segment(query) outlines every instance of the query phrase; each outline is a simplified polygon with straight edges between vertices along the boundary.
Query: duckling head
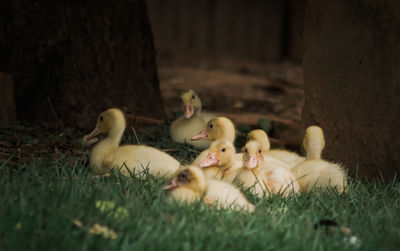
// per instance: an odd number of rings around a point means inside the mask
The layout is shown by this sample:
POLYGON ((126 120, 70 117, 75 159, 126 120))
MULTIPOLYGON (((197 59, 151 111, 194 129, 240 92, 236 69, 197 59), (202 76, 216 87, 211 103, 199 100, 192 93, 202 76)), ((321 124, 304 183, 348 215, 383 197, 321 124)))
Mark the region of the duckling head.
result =
POLYGON ((234 125, 231 120, 225 117, 216 117, 218 118, 211 119, 199 134, 193 136, 191 140, 204 140, 215 141, 221 139, 226 139, 231 142, 233 143, 235 138, 235 129, 234 125))
POLYGON ((95 129, 89 134, 83 137, 83 141, 88 142, 86 143, 92 144, 98 141, 97 136, 101 134, 111 137, 118 137, 122 136, 126 126, 125 117, 121 110, 115 108, 111 108, 101 113, 98 117, 95 129))
POLYGON ((247 142, 254 140, 260 143, 262 147, 262 150, 264 153, 270 150, 270 142, 267 134, 264 130, 258 129, 257 129, 249 132, 247 136, 247 142))
POLYGON ((222 167, 229 165, 233 160, 235 153, 235 149, 232 143, 229 141, 225 139, 221 139, 216 141, 211 144, 209 149, 209 153, 206 158, 200 164, 200 168, 213 166, 222 167))
POLYGON ((261 164, 264 159, 262 148, 261 144, 254 140, 250 140, 252 141, 247 142, 244 148, 243 161, 244 166, 248 168, 249 169, 253 169, 257 167, 261 164))
POLYGON ((205 189, 206 183, 206 179, 203 173, 198 167, 192 166, 186 166, 180 169, 180 170, 175 177, 171 179, 169 183, 165 186, 164 185, 163 190, 170 190, 174 189, 178 187, 186 187, 196 192, 201 192, 205 189))
POLYGON ((306 151, 307 155, 307 159, 317 159, 321 158, 321 154, 325 144, 324 134, 322 128, 312 125, 314 126, 309 126, 306 130, 303 142, 303 145, 306 151))
POLYGON ((191 90, 185 91, 186 92, 182 93, 181 98, 183 102, 185 111, 184 114, 185 117, 189 119, 190 118, 194 115, 193 114, 201 112, 202 104, 200 99, 193 89, 189 89, 191 90))

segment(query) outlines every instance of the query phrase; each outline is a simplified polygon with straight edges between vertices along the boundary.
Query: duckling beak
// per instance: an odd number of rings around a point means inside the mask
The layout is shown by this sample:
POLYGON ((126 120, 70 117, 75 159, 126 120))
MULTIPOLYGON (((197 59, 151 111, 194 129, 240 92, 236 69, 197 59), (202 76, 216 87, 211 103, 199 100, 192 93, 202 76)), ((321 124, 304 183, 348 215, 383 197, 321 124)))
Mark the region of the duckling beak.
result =
POLYGON ((256 156, 254 155, 250 155, 246 162, 246 167, 250 169, 256 168, 258 165, 258 161, 256 156))
POLYGON ((98 130, 97 126, 92 132, 88 134, 83 137, 83 142, 85 142, 89 144, 89 145, 97 142, 98 140, 99 139, 95 138, 97 135, 101 134, 101 132, 99 128, 98 130))
POLYGON ((216 153, 215 152, 211 153, 211 152, 206 156, 208 157, 199 164, 200 168, 207 167, 218 165, 219 161, 216 157, 216 153))
POLYGON ((187 119, 191 118, 194 113, 194 108, 192 104, 190 103, 185 105, 185 110, 184 115, 187 119))
POLYGON ((200 133, 196 135, 191 138, 192 141, 197 140, 204 140, 208 139, 208 136, 206 132, 206 128, 205 128, 200 132, 198 132, 200 133))
POLYGON ((169 183, 162 188, 164 190, 168 190, 178 187, 179 185, 177 178, 176 177, 172 179, 172 181, 171 179, 169 183))

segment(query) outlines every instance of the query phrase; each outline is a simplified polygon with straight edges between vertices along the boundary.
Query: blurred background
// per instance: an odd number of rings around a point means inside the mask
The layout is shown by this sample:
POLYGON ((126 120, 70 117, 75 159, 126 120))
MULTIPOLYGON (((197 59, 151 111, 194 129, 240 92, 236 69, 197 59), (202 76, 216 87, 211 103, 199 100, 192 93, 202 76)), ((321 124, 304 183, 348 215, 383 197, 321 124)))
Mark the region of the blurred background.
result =
MULTIPOLYGON (((302 36, 306 1, 302 0, 252 0, 248 1, 234 0, 214 0, 196 1, 174 0, 147 0, 149 17, 154 37, 161 91, 167 114, 170 118, 177 111, 182 109, 180 95, 183 90, 194 89, 203 101, 204 109, 216 112, 234 119, 236 123, 255 126, 260 118, 266 118, 294 129, 284 140, 297 147, 301 133, 300 128, 301 112, 304 94, 302 86, 303 80, 301 64, 304 49, 302 36)), ((281 136, 288 133, 279 131, 281 136)))

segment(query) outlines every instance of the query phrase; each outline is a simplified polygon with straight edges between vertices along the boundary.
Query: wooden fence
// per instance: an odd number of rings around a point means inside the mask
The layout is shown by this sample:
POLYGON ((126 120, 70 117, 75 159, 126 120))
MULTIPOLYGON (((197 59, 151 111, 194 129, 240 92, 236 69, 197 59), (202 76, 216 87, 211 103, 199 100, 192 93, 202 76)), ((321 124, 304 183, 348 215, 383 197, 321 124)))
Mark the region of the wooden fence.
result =
POLYGON ((302 58, 302 42, 301 35, 304 6, 304 0, 181 0, 147 0, 150 19, 156 46, 161 54, 189 54, 193 56, 203 55, 221 57, 232 57, 252 59, 263 61, 274 61, 289 57, 296 59, 302 58))

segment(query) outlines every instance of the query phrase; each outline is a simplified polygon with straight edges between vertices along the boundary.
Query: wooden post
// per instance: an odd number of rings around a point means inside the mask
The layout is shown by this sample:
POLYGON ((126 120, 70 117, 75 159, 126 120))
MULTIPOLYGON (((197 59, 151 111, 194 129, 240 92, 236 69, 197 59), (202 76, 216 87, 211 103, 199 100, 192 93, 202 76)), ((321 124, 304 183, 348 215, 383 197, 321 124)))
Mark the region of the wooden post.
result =
POLYGON ((325 130, 326 146, 322 155, 326 158, 344 164, 353 174, 357 171, 360 176, 372 179, 382 177, 388 180, 392 180, 395 174, 400 174, 400 139, 398 135, 400 124, 400 77, 399 73, 400 65, 400 5, 399 1, 356 1, 338 0, 334 1, 308 1, 304 31, 306 52, 303 60, 304 76, 305 100, 303 115, 304 128, 310 125, 319 125, 325 130))

